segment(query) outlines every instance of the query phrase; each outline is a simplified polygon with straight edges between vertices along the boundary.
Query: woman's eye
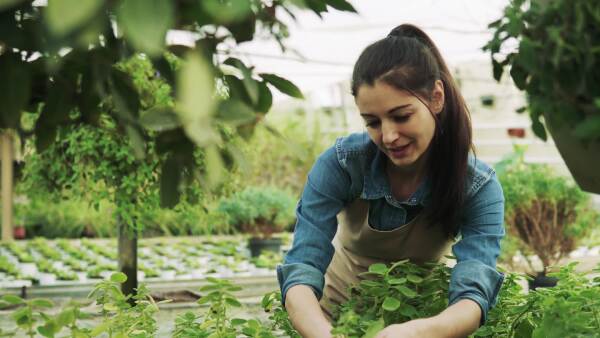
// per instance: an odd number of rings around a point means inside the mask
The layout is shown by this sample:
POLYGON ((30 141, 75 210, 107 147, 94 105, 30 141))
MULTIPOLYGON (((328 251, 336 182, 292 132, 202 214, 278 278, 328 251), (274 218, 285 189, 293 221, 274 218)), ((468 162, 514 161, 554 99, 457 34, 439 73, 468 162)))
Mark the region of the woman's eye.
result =
POLYGON ((378 126, 379 125, 379 121, 378 120, 374 120, 372 121, 366 121, 366 126, 369 127, 373 128, 378 126))
POLYGON ((404 115, 402 116, 395 116, 393 117, 395 122, 404 122, 408 120, 411 115, 404 115))

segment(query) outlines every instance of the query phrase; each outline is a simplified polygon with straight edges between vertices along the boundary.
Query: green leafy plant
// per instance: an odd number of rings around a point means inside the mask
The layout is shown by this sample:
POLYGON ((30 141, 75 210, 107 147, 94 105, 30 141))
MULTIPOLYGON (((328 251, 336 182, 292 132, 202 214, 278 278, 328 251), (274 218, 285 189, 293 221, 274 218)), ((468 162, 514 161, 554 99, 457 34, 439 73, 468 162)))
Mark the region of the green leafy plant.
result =
POLYGON ((59 270, 56 269, 51 261, 46 259, 38 259, 36 263, 38 270, 42 272, 49 273, 55 273, 59 270))
MULTIPOLYGON (((528 293, 524 293, 518 281, 525 278, 522 274, 507 273, 504 283, 500 291, 498 303, 490 312, 486 324, 474 333, 473 337, 505 337, 509 338, 526 337, 540 338, 577 337, 591 337, 597 335, 600 329, 600 303, 598 296, 600 296, 600 279, 592 280, 583 273, 576 273, 573 268, 579 263, 575 262, 560 268, 559 272, 549 274, 558 277, 559 281, 556 287, 539 289, 528 293)), ((600 266, 594 270, 600 272, 600 266)))
POLYGON ((300 334, 295 330, 292 324, 286 311, 281 303, 281 291, 273 291, 273 292, 265 294, 261 302, 261 306, 265 312, 270 314, 269 318, 272 323, 271 329, 274 331, 278 330, 284 332, 288 336, 292 338, 301 338, 300 334))
POLYGON ((116 260, 117 259, 117 255, 116 251, 112 250, 104 245, 101 245, 90 240, 83 238, 85 239, 81 239, 81 245, 93 252, 104 257, 112 260, 116 260))
POLYGON ((14 242, 10 242, 5 245, 5 247, 12 253, 17 257, 20 262, 25 263, 30 263, 34 261, 33 258, 29 252, 28 251, 18 244, 14 242))
POLYGON ((294 213, 295 199, 284 191, 276 188, 268 187, 249 187, 237 193, 230 197, 222 199, 219 204, 218 210, 227 214, 230 224, 241 232, 248 233, 258 237, 268 238, 274 233, 283 231, 288 225, 294 221, 295 217, 294 213))
POLYGON ((19 271, 15 265, 11 262, 10 262, 6 256, 0 256, 0 272, 4 272, 10 275, 15 276, 19 276, 19 271))
POLYGON ((447 296, 450 273, 450 268, 440 263, 426 263, 420 266, 404 259, 389 266, 382 263, 374 264, 362 275, 363 279, 358 285, 351 286, 349 292, 350 296, 349 300, 334 311, 334 329, 332 333, 339 334, 349 337, 361 337, 368 333, 375 333, 387 326, 392 324, 405 322, 414 319, 428 317, 436 315, 446 308, 448 303, 447 296))
POLYGON ((38 298, 29 300, 25 300, 15 295, 4 295, 0 300, 0 307, 4 307, 9 305, 14 306, 21 306, 21 308, 15 311, 11 316, 17 325, 18 329, 22 330, 28 337, 35 337, 36 333, 36 327, 38 332, 47 337, 52 337, 52 333, 56 330, 45 325, 37 327, 35 326, 41 321, 39 319, 48 321, 49 318, 44 311, 53 307, 54 303, 48 299, 38 298))
POLYGON ((258 257, 254 257, 250 260, 256 267, 263 268, 275 269, 275 267, 283 261, 283 256, 279 253, 270 251, 266 251, 261 253, 258 257))
POLYGON ((483 48, 491 53, 494 76, 499 81, 505 66, 510 66, 510 74, 516 86, 527 93, 528 107, 533 130, 538 137, 544 140, 548 137, 543 123, 563 126, 572 130, 574 135, 583 140, 600 140, 600 88, 597 80, 600 76, 600 60, 597 56, 600 33, 599 3, 582 0, 554 0, 544 1, 522 0, 512 0, 505 10, 502 18, 489 25, 494 31, 493 37, 483 48), (518 43, 518 49, 514 51, 505 47, 514 45, 515 39, 518 43))
POLYGON ((62 256, 59 251, 52 247, 46 239, 39 237, 41 238, 36 238, 30 242, 30 246, 35 250, 39 252, 44 258, 57 261, 61 260, 62 256))
MULTIPOLYGON (((502 164, 502 169, 498 171, 503 188, 506 204, 505 220, 509 235, 517 238, 518 248, 526 255, 533 253, 539 257, 542 263, 542 271, 545 272, 547 267, 556 264, 562 258, 576 248, 579 239, 583 238, 598 218, 598 214, 591 208, 589 195, 580 190, 572 181, 553 172, 549 166, 534 164, 524 164, 523 151, 518 151, 516 156, 502 164)), ((530 260, 525 257, 532 272, 536 272, 540 268, 535 268, 530 260)))
POLYGON ((210 304, 209 309, 204 317, 199 316, 191 312, 185 313, 177 317, 175 329, 174 337, 212 337, 235 338, 237 333, 236 326, 245 323, 245 320, 228 318, 228 311, 233 307, 240 307, 241 303, 237 299, 232 293, 242 289, 227 280, 221 280, 209 277, 207 279, 208 284, 200 288, 200 292, 207 292, 196 302, 199 304, 210 304))
MULTIPOLYGON (((470 337, 540 338, 595 337, 600 330, 600 277, 591 278, 584 273, 575 272, 576 263, 571 263, 552 274, 560 279, 556 287, 525 292, 520 285, 524 275, 507 272, 495 307, 489 312, 487 322, 470 337)), ((349 301, 339 307, 333 333, 349 338, 372 337, 387 325, 435 315, 446 307, 450 268, 442 264, 432 263, 417 265, 403 260, 391 265, 373 264, 360 283, 351 287, 349 301)), ((52 302, 44 299, 24 300, 14 295, 5 295, 0 298, 0 307, 17 307, 11 315, 17 326, 16 331, 22 331, 32 338, 38 333, 45 337, 56 337, 67 327, 71 337, 95 337, 101 335, 112 337, 155 337, 158 328, 156 318, 159 302, 154 302, 145 285, 141 284, 132 307, 118 286, 127 278, 121 273, 115 273, 110 278, 97 283, 90 295, 99 307, 101 322, 89 329, 79 326, 78 320, 89 319, 91 314, 81 311, 82 303, 71 303, 54 315, 47 313, 54 306, 52 302)), ((270 338, 283 336, 299 338, 282 304, 280 291, 270 292, 263 297, 261 306, 270 315, 266 323, 254 318, 231 318, 230 311, 242 306, 234 294, 242 289, 229 281, 210 278, 200 291, 205 295, 197 301, 201 305, 208 305, 208 310, 200 313, 189 311, 176 317, 172 337, 234 338, 241 337, 270 338)), ((0 331, 0 334, 11 335, 16 332, 0 331)), ((600 265, 592 272, 600 273, 600 265)))
POLYGON ((58 269, 54 271, 54 273, 58 280, 69 281, 74 281, 79 280, 79 278, 73 271, 59 270, 58 269))

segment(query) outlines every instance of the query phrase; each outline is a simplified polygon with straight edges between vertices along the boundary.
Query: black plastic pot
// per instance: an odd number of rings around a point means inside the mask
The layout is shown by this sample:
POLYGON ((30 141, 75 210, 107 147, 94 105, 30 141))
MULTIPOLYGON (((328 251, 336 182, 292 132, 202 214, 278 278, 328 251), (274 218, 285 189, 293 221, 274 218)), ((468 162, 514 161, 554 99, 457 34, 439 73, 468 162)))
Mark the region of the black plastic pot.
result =
POLYGON ((528 281, 529 290, 534 290, 537 288, 545 288, 557 286, 558 278, 554 277, 550 277, 546 275, 542 272, 538 272, 536 276, 531 280, 528 281))
POLYGON ((280 252, 282 243, 282 238, 270 238, 266 239, 253 237, 248 240, 248 246, 252 257, 257 257, 264 251, 280 252))

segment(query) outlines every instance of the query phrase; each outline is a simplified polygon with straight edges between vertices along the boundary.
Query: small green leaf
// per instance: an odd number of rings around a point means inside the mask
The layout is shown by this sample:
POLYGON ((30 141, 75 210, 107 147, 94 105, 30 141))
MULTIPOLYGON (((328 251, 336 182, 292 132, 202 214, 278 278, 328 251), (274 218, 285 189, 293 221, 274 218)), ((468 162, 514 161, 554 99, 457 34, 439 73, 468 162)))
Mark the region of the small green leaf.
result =
POLYGON ((409 274, 407 277, 408 280, 413 283, 418 284, 423 282, 423 278, 420 277, 416 275, 409 274))
POLYGON ((494 79, 498 82, 500 82, 504 69, 504 68, 501 63, 492 58, 493 74, 494 79))
POLYGON ((405 284, 407 280, 406 278, 391 278, 393 279, 389 279, 388 282, 390 285, 394 285, 405 284))
POLYGON ((125 129, 128 136, 130 145, 133 151, 134 155, 136 159, 140 160, 145 158, 145 142, 140 132, 135 128, 129 125, 127 125, 125 129))
POLYGON ((93 18, 99 12, 104 2, 100 0, 49 0, 45 12, 47 22, 52 33, 58 36, 63 36, 69 33, 73 30, 82 26, 93 18))
POLYGON ((24 302, 23 299, 17 296, 13 295, 6 295, 2 296, 1 300, 12 305, 16 305, 25 303, 24 302))
POLYGON ((109 303, 107 304, 105 304, 101 307, 106 311, 113 312, 117 312, 119 309, 115 304, 109 303))
POLYGON ((388 270, 386 264, 381 263, 377 263, 370 266, 369 267, 368 271, 371 273, 382 275, 386 274, 388 270))
POLYGON ((510 71, 510 74, 516 87, 520 90, 525 90, 528 73, 527 72, 524 68, 517 64, 513 64, 510 71))
POLYGON ((237 299, 228 297, 226 299, 225 297, 225 302, 231 306, 238 307, 240 307, 242 305, 237 299))
POLYGON ((166 35, 168 30, 174 24, 174 10, 172 1, 156 0, 124 0, 118 9, 117 13, 117 17, 125 33, 125 36, 137 50, 144 52, 151 56, 158 56, 163 52, 165 44, 166 35))
POLYGON ((31 305, 35 307, 48 308, 52 308, 54 305, 55 304, 51 301, 47 299, 35 299, 31 300, 31 305))
POLYGON ((338 10, 350 12, 357 13, 356 9, 348 2, 344 0, 325 0, 326 4, 338 10))
POLYGON ((237 326, 245 324, 247 321, 245 319, 235 318, 231 320, 231 324, 234 326, 237 326))
POLYGON ((382 308, 386 311, 393 311, 397 310, 400 306, 401 304, 399 300, 395 298, 391 297, 386 297, 382 305, 382 308))
POLYGON ((407 303, 405 303, 400 307, 399 311, 401 315, 411 318, 413 318, 418 315, 418 313, 417 309, 413 306, 407 303))
POLYGON ((400 285, 395 287, 395 289, 396 289, 402 293, 402 294, 408 298, 413 298, 417 296, 417 293, 411 289, 403 285, 400 285))
POLYGON ((234 126, 242 125, 253 121, 256 119, 256 115, 253 110, 242 102, 238 100, 231 100, 222 101, 218 108, 218 112, 216 118, 221 121, 225 122, 234 126))
POLYGON ((54 338, 57 332, 58 333, 59 332, 61 328, 53 321, 48 321, 43 325, 38 327, 37 330, 42 336, 50 338, 54 338))
POLYGON ((90 334, 93 337, 95 337, 99 335, 104 332, 108 331, 113 322, 110 321, 105 321, 100 324, 94 327, 90 334))
POLYGON ((366 331, 362 338, 374 338, 380 331, 384 329, 385 325, 384 319, 380 317, 380 319, 374 322, 372 322, 366 331))
POLYGON ((547 139, 547 133, 545 128, 541 121, 540 122, 539 118, 533 119, 532 117, 532 126, 531 126, 534 133, 534 134, 544 141, 548 140, 547 139))
POLYGON ((243 83, 238 77, 231 75, 226 75, 224 78, 228 88, 229 94, 229 98, 233 98, 239 100, 241 100, 247 104, 252 106, 252 101, 247 93, 243 83))
POLYGON ((214 91, 214 80, 210 66, 207 63, 198 53, 191 52, 186 55, 186 60, 181 69, 179 70, 177 80, 178 86, 178 103, 176 108, 176 112, 184 128, 186 135, 199 146, 203 146, 216 143, 220 141, 220 137, 212 127, 212 116, 216 102, 213 97, 214 91))
POLYGON ((210 146, 206 148, 206 176, 209 186, 214 186, 221 181, 224 168, 224 164, 221 156, 216 146, 210 146))
POLYGON ((292 97, 303 99, 304 97, 302 93, 298 87, 288 80, 278 76, 274 74, 262 73, 261 72, 260 76, 267 82, 272 85, 276 88, 283 93, 288 95, 292 97))
POLYGON ((68 309, 63 311, 57 316, 57 323, 61 326, 66 326, 71 323, 75 320, 75 315, 73 310, 72 309, 68 309))
POLYGON ((224 64, 232 66, 240 70, 243 76, 242 83, 249 98, 252 105, 257 105, 259 98, 259 82, 252 78, 252 71, 240 60, 236 58, 231 57, 224 61, 224 64))
POLYGON ((259 85, 259 97, 258 102, 255 107, 257 112, 263 113, 266 114, 270 109, 272 105, 273 101, 273 99, 271 91, 268 87, 265 82, 259 82, 258 87, 259 85))
POLYGON ((140 124, 145 128, 152 131, 163 131, 175 129, 181 126, 181 123, 176 113, 169 107, 154 107, 149 110, 142 113, 140 119, 140 124))
POLYGON ((127 280, 127 276, 124 273, 120 272, 116 272, 111 275, 110 278, 111 281, 117 283, 123 283, 127 280))

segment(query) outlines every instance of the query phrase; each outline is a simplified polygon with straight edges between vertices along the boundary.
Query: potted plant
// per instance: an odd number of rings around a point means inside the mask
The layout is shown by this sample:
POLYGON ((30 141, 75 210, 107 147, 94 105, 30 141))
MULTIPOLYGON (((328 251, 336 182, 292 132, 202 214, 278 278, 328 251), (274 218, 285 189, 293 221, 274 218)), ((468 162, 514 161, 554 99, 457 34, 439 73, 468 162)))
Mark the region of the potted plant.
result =
POLYGON ((243 233, 250 234, 248 245, 251 252, 252 257, 258 257, 262 251, 267 250, 279 252, 282 242, 281 238, 273 237, 273 234, 282 232, 287 226, 294 222, 295 218, 294 210, 296 201, 289 193, 273 187, 248 187, 242 191, 220 201, 217 209, 227 215, 227 219, 230 225, 237 230, 243 233))
POLYGON ((534 133, 543 140, 547 139, 546 128, 549 130, 560 153, 576 181, 583 190, 600 194, 600 114, 600 59, 596 53, 600 44, 600 23, 598 17, 600 2, 583 0, 513 0, 505 9, 503 17, 488 26, 494 30, 493 38, 483 48, 491 53, 494 77, 499 81, 505 67, 510 67, 510 75, 518 89, 526 91, 528 104, 518 112, 529 111, 534 133), (516 50, 509 47, 519 45, 516 50))
POLYGON ((556 283, 556 279, 549 279, 545 276, 550 266, 554 266, 564 257, 576 248, 578 241, 586 235, 591 225, 598 221, 598 214, 591 207, 589 195, 582 191, 569 179, 554 173, 549 166, 537 164, 524 164, 522 149, 512 158, 498 165, 498 173, 504 192, 506 206, 505 221, 509 237, 514 237, 507 242, 523 253, 531 274, 535 278, 529 286, 533 288, 539 285, 552 285, 556 283), (528 256, 531 254, 536 254, 541 262, 541 266, 536 266, 528 256))

